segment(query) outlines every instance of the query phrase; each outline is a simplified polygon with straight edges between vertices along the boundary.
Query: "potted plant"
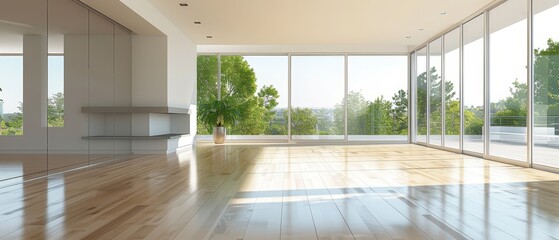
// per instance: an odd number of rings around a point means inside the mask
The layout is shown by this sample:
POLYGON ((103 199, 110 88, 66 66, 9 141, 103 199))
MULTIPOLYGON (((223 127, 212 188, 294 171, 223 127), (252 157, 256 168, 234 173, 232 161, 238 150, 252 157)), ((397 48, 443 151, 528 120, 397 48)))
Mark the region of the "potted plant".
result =
POLYGON ((226 136, 226 130, 225 126, 234 124, 236 120, 240 115, 238 107, 235 101, 231 97, 227 97, 220 100, 211 100, 207 103, 201 104, 199 114, 200 119, 207 127, 214 126, 213 131, 213 139, 216 144, 220 144, 224 143, 226 136))

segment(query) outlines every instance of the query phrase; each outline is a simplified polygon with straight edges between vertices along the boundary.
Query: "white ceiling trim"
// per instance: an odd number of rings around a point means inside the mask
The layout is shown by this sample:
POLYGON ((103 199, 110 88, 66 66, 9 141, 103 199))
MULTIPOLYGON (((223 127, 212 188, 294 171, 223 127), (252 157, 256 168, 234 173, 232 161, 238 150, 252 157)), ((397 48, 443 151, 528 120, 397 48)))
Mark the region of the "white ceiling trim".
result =
POLYGON ((271 54, 278 53, 276 54, 295 53, 352 53, 359 54, 363 53, 388 54, 407 54, 413 46, 397 45, 197 45, 197 51, 200 53, 248 53, 271 54))

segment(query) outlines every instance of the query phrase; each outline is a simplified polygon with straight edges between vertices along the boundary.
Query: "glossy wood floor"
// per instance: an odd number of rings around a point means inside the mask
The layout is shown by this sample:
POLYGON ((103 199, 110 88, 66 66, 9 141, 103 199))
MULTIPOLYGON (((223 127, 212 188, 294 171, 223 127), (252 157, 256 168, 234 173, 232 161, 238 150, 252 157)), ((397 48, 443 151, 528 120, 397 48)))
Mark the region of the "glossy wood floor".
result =
POLYGON ((192 151, 169 156, 151 155, 139 156, 132 160, 93 167, 6 187, 0 189, 0 239, 252 239, 539 239, 559 239, 559 175, 552 173, 508 165, 414 145, 304 146, 229 145, 223 146, 199 145, 192 151))

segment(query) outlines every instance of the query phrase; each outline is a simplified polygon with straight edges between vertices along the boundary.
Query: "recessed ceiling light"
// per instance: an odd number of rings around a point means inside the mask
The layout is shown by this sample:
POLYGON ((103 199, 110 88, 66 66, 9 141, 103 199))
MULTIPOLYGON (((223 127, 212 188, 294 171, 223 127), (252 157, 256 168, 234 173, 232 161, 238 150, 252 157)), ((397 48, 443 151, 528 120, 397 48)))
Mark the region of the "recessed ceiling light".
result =
POLYGON ((444 11, 439 13, 442 15, 446 15, 448 13, 444 11))
POLYGON ((206 38, 210 39, 214 37, 211 36, 206 36, 206 38))
POLYGON ((179 3, 180 6, 188 6, 188 4, 186 3, 179 3))
POLYGON ((417 30, 422 31, 424 30, 424 28, 420 28, 417 30))
POLYGON ((201 22, 199 21, 195 21, 194 24, 201 24, 201 22))

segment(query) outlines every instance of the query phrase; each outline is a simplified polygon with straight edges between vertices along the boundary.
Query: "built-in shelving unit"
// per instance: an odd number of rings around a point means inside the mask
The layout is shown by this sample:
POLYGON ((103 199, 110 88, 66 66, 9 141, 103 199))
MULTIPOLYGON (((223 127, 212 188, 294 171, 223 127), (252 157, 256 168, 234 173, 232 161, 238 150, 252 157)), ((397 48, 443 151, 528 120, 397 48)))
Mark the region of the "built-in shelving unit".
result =
POLYGON ((184 108, 164 107, 112 107, 100 106, 98 107, 82 107, 81 109, 82 113, 149 113, 170 114, 189 114, 189 109, 184 108))
MULTIPOLYGON (((155 131, 160 134, 155 135, 151 135, 149 130, 145 132, 136 133, 129 136, 117 135, 106 135, 84 136, 81 139, 96 140, 168 140, 180 138, 184 136, 189 136, 188 125, 186 129, 180 127, 176 127, 177 124, 182 124, 186 121, 188 123, 190 111, 186 108, 166 107, 141 107, 119 106, 89 106, 81 108, 81 112, 91 114, 132 114, 133 118, 143 119, 141 121, 132 121, 139 124, 147 129, 149 129, 152 124, 150 121, 156 121, 156 124, 162 124, 167 126, 175 131, 171 130, 163 131, 155 131), (165 118, 157 117, 153 120, 151 117, 152 113, 158 115, 163 114, 169 116, 169 118, 165 118), (182 120, 175 121, 180 118, 182 120)), ((142 126, 140 129, 144 129, 142 126)))
POLYGON ((98 140, 147 140, 166 139, 171 139, 178 138, 189 135, 187 134, 163 134, 165 135, 145 136, 85 136, 81 138, 83 139, 98 140))

